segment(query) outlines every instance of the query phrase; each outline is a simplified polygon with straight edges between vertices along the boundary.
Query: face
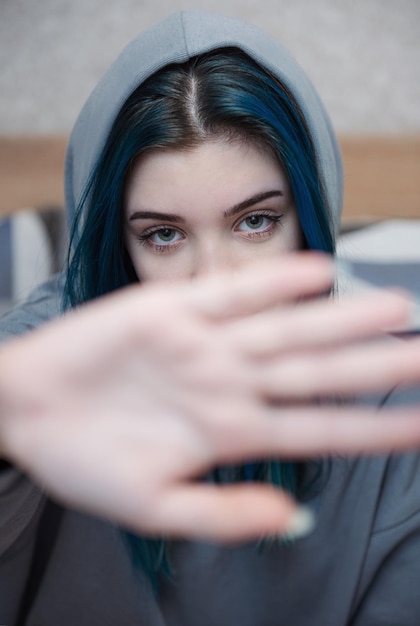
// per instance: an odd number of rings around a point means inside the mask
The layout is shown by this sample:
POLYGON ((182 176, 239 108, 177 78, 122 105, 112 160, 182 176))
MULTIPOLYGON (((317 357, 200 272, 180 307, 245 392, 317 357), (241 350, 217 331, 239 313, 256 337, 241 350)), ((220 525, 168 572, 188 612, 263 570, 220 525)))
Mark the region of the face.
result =
POLYGON ((234 269, 253 260, 274 257, 303 247, 303 237, 286 176, 274 158, 248 143, 220 141, 205 142, 198 147, 184 151, 155 151, 140 157, 127 183, 125 201, 125 242, 135 270, 141 281, 192 278, 222 269, 234 269))

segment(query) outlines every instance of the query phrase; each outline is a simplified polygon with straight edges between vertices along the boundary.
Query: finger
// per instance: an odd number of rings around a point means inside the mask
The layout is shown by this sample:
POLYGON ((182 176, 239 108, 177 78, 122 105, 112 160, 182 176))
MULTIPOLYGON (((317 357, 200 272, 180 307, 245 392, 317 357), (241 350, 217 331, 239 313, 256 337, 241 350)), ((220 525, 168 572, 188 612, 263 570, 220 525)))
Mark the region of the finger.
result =
POLYGON ((417 448, 420 442, 420 406, 415 409, 400 411, 384 411, 378 412, 368 409, 346 408, 335 410, 331 407, 323 407, 318 410, 317 417, 306 415, 303 409, 301 415, 292 415, 283 421, 281 428, 283 444, 289 449, 296 445, 296 441, 299 436, 298 454, 303 457, 318 454, 334 455, 339 454, 352 455, 357 454, 392 452, 407 450, 417 448))
POLYGON ((293 302, 297 299, 327 292, 331 289, 333 278, 333 264, 326 255, 305 252, 297 254, 283 255, 275 265, 272 260, 268 263, 255 263, 235 273, 223 273, 213 276, 189 286, 186 295, 189 302, 198 312, 216 320, 252 314, 283 303, 293 302))
POLYGON ((213 461, 218 464, 239 463, 255 460, 278 458, 291 460, 313 458, 314 456, 343 454, 352 455, 402 451, 418 448, 420 441, 420 407, 409 408, 379 412, 375 409, 368 408, 323 406, 315 407, 294 407, 273 408, 258 419, 244 419, 236 437, 221 436, 213 441, 213 461))
POLYGON ((334 349, 291 355, 286 359, 278 359, 277 363, 260 363, 254 368, 253 375, 256 387, 264 394, 273 398, 311 398, 328 395, 338 395, 361 394, 388 389, 401 384, 405 386, 420 383, 420 339, 405 341, 388 339, 383 341, 343 347, 334 349))
POLYGON ((409 320, 413 307, 407 297, 394 293, 380 291, 356 298, 347 298, 337 301, 326 299, 312 301, 261 314, 232 322, 226 330, 231 340, 235 341, 244 353, 252 356, 263 357, 294 349, 312 349, 369 337, 399 328, 409 320))
POLYGON ((164 534, 195 539, 228 542, 245 541, 269 535, 292 535, 296 537, 309 533, 313 526, 313 518, 308 511, 297 506, 287 494, 273 487, 253 484, 226 486, 204 484, 194 485, 187 485, 172 487, 159 497, 159 503, 153 525, 161 528, 164 534))

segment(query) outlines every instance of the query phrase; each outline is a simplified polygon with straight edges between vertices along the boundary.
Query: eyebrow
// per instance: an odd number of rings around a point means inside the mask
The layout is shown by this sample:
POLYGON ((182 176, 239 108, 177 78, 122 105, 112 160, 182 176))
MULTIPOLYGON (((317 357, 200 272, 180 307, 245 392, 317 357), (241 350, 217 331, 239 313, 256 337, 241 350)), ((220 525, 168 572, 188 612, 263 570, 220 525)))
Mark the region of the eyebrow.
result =
MULTIPOLYGON (((235 205, 224 211, 224 217, 227 218, 231 217, 242 211, 263 201, 275 197, 281 197, 285 195, 282 190, 271 190, 257 194, 235 205)), ((179 215, 167 213, 162 213, 154 211, 144 210, 146 211, 136 211, 131 214, 128 221, 132 221, 140 219, 148 219, 165 221, 173 223, 185 223, 185 219, 179 215)))
POLYGON ((272 190, 257 194, 231 207, 224 212, 224 216, 227 218, 235 215, 243 210, 270 198, 284 196, 283 191, 279 190, 272 190))
POLYGON ((129 216, 129 221, 140 219, 148 219, 165 221, 173 223, 185 223, 185 219, 182 217, 174 214, 162 213, 154 211, 136 211, 129 216))

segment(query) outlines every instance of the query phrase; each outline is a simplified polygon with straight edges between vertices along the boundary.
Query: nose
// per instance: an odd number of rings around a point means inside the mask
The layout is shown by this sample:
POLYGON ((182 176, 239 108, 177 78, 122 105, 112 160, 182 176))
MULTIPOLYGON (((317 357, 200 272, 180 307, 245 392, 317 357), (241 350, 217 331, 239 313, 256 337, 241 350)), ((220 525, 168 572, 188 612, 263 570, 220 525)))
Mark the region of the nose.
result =
POLYGON ((233 269, 235 265, 234 255, 231 247, 227 246, 227 242, 219 241, 212 241, 208 240, 197 244, 193 257, 191 274, 192 278, 207 276, 220 271, 233 269))

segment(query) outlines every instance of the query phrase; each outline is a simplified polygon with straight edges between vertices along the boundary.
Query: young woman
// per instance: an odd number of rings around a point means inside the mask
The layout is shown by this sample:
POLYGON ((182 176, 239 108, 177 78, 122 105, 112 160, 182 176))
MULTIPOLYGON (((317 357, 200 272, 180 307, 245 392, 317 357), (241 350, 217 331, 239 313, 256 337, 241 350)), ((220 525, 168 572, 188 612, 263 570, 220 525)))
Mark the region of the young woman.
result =
MULTIPOLYGON (((341 408, 338 424, 331 419, 348 396, 419 378, 413 347, 351 345, 406 319, 407 305, 397 296, 333 307, 328 297, 332 280, 328 261, 308 253, 294 257, 291 253, 310 249, 333 255, 342 197, 342 173, 337 143, 326 114, 308 80, 285 50, 249 25, 212 15, 189 12, 172 16, 131 43, 96 88, 81 113, 70 140, 66 168, 66 201, 73 235, 63 295, 67 309, 137 282, 146 284, 46 331, 46 339, 66 337, 63 361, 53 374, 60 399, 40 400, 37 389, 47 378, 42 368, 20 401, 10 403, 0 434, 5 455, 72 508, 66 509, 50 504, 41 491, 10 466, 3 472, 1 493, 8 513, 4 522, 0 575, 8 592, 0 608, 0 621, 34 624, 89 624, 101 622, 159 624, 416 624, 420 607, 416 587, 420 566, 420 515, 418 455, 364 459, 320 458, 321 454, 406 446, 416 430, 408 416, 409 436, 394 422, 385 420, 376 443, 368 438, 377 433, 370 409, 341 408), (284 496, 284 488, 316 514, 316 525, 310 535, 297 539, 310 525, 307 509, 298 509, 284 496), (242 541, 234 546, 196 542, 196 538, 242 541), (80 513, 80 509, 102 516, 106 521, 80 513), (98 327, 106 334, 101 345, 98 327)), ((47 295, 5 321, 5 333, 16 332, 56 313, 53 302, 63 285, 59 281, 47 295)), ((9 396, 18 357, 12 355, 0 398, 9 396)), ((23 376, 37 369, 21 350, 23 376)), ((33 335, 33 354, 38 354, 40 335, 33 335)))

